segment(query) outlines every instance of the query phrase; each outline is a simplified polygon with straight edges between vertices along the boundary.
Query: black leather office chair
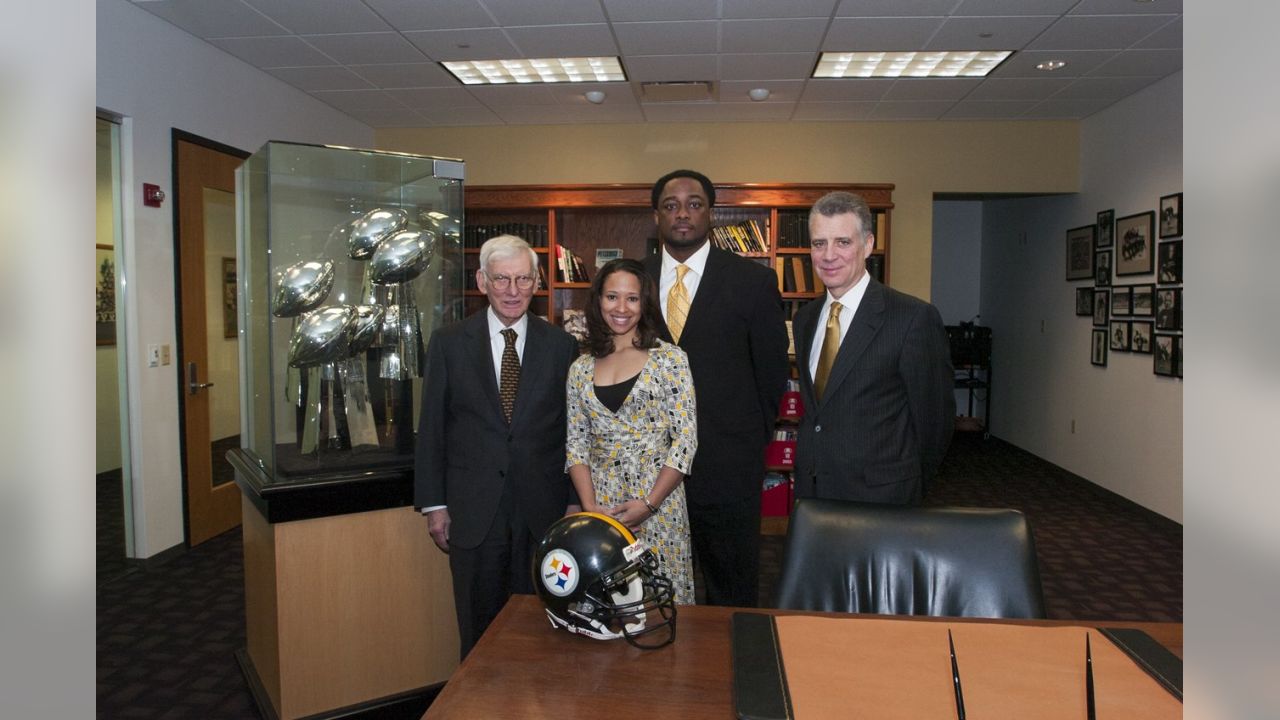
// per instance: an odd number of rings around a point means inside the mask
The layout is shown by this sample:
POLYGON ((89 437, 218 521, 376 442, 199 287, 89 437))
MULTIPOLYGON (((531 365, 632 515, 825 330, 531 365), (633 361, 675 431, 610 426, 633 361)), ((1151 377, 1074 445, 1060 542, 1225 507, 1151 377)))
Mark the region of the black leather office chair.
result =
POLYGON ((887 614, 1005 618, 1044 618, 1044 605, 1033 539, 1024 515, 1016 510, 1000 509, 887 506, 829 500, 800 499, 792 515, 777 599, 778 608, 887 614))

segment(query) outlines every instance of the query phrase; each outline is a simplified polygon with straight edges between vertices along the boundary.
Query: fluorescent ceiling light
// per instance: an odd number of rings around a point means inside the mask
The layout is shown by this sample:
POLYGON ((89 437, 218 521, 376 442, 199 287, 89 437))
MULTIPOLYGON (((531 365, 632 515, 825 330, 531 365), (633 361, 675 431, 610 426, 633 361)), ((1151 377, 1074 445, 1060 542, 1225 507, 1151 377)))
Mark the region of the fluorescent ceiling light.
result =
POLYGON ((610 82, 627 81, 618 57, 578 57, 572 58, 508 59, 465 61, 447 61, 440 63, 464 85, 586 82, 610 82))
POLYGON ((823 52, 811 77, 815 78, 932 77, 960 77, 965 78, 984 77, 1013 53, 1010 51, 883 51, 879 52, 823 52))

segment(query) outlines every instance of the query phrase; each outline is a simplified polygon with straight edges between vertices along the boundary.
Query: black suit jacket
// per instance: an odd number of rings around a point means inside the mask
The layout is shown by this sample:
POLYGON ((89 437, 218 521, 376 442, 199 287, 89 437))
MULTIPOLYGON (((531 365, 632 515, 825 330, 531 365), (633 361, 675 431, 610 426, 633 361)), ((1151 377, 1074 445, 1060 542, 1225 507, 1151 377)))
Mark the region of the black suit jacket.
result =
POLYGON ((809 359, 815 341, 816 322, 826 297, 809 303, 796 314, 793 326, 805 413, 799 429, 795 473, 796 496, 900 504, 918 502, 938 469, 951 438, 955 415, 954 378, 948 343, 940 315, 933 305, 889 288, 872 278, 842 343, 821 401, 815 397, 809 359))
MULTIPOLYGON (((698 446, 686 492, 691 502, 702 504, 724 503, 761 493, 764 473, 763 450, 771 434, 788 375, 787 340, 783 311, 774 273, 763 265, 712 247, 678 345, 687 352, 696 395, 698 427, 698 446)), ((645 267, 660 286, 661 254, 647 258, 645 267)), ((664 323, 663 339, 672 339, 664 323)))
POLYGON ((522 513, 534 537, 540 537, 551 523, 562 516, 571 497, 571 485, 564 469, 566 424, 565 391, 568 368, 577 355, 577 342, 561 329, 529 314, 519 389, 510 426, 503 420, 485 310, 434 332, 428 347, 415 461, 415 506, 447 505, 451 519, 450 544, 467 549, 480 544, 499 506, 505 483, 510 483, 516 511, 522 513))

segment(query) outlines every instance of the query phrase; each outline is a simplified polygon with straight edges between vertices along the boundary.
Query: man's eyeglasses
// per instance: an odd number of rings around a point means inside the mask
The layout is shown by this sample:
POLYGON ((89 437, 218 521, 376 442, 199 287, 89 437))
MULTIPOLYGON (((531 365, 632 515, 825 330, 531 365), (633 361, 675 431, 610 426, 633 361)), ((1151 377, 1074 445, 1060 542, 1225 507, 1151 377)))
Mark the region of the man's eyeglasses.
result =
POLYGON ((534 286, 537 278, 529 275, 520 275, 513 277, 505 275, 490 275, 486 272, 485 274, 488 279, 490 284, 497 290, 504 291, 509 288, 514 280, 516 287, 521 290, 527 290, 534 286))

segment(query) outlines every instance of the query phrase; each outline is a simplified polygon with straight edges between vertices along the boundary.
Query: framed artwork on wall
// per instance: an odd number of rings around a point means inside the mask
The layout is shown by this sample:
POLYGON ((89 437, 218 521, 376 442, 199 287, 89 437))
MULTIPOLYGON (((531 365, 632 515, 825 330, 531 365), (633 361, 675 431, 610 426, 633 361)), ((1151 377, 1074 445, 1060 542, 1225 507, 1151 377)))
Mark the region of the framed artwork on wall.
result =
POLYGON ((1093 312, 1093 326, 1106 326, 1109 319, 1110 290, 1106 289, 1094 289, 1093 312))
POLYGON ((1154 314, 1154 298, 1155 286, 1151 284, 1132 285, 1131 294, 1131 314, 1135 316, 1144 317, 1152 317, 1154 314))
POLYGON ((1131 290, 1130 286, 1118 286, 1112 288, 1111 303, 1111 316, 1131 315, 1131 290))
POLYGON ((96 273, 95 289, 96 321, 96 346, 116 345, 115 263, 114 250, 112 245, 96 244, 96 255, 95 259, 96 273))
POLYGON ((1156 334, 1154 338, 1153 353, 1153 374, 1172 377, 1177 376, 1177 347, 1175 341, 1178 336, 1166 334, 1156 334))
POLYGON ((1112 283, 1112 262, 1113 250, 1097 250, 1094 256, 1094 277, 1096 286, 1110 286, 1112 283))
POLYGON ((1182 284, 1183 277, 1182 240, 1174 240, 1158 244, 1157 277, 1157 282, 1163 284, 1182 284))
POLYGON ((1149 211, 1123 217, 1116 220, 1116 251, 1115 272, 1116 276, 1140 275, 1151 273, 1154 267, 1154 212, 1149 211))
POLYGON ((1129 350, 1130 344, 1130 323, 1127 321, 1112 320, 1110 324, 1110 349, 1117 351, 1125 351, 1129 350))
POLYGON ((1070 281, 1088 279, 1094 270, 1091 264, 1094 248, 1095 225, 1087 225, 1068 230, 1066 234, 1066 280, 1070 281))
POLYGON ((1096 328, 1092 330, 1091 355, 1091 364, 1104 367, 1107 365, 1107 353, 1108 347, 1107 328, 1096 328))
POLYGON ((1183 233, 1182 192, 1160 197, 1160 209, 1159 238, 1180 237, 1183 233))
POLYGON ((1174 366, 1177 377, 1182 379, 1183 375, 1183 368, 1184 364, 1183 359, 1183 336, 1176 336, 1174 342, 1174 366))
POLYGON ((1115 224, 1115 212, 1113 208, 1097 213, 1096 232, 1096 248, 1110 248, 1113 244, 1115 224))
POLYGON ((1130 338, 1130 348, 1132 352, 1150 354, 1152 349, 1153 323, 1150 321, 1135 321, 1131 323, 1130 338))
POLYGON ((1177 331, 1182 329, 1182 288, 1158 288, 1156 292, 1156 302, 1155 329, 1163 331, 1177 331))
POLYGON ((1091 316, 1093 313, 1093 306, 1094 292, 1093 288, 1076 288, 1076 316, 1091 316))
POLYGON ((238 302, 236 289, 236 259, 232 257, 222 257, 222 301, 224 332, 224 338, 235 338, 237 334, 237 314, 238 302))

